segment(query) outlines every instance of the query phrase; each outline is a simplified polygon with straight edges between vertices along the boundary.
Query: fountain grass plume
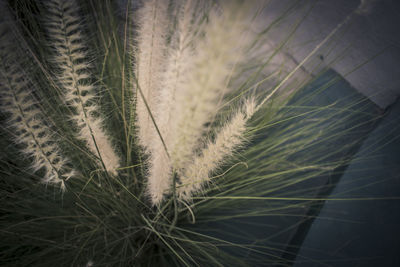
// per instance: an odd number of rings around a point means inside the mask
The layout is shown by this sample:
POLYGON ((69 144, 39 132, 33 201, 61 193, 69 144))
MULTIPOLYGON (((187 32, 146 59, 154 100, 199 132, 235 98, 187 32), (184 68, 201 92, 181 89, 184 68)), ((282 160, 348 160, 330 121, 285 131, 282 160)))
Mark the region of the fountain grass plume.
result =
POLYGON ((99 108, 96 102, 96 89, 91 80, 93 79, 90 69, 90 64, 86 50, 86 46, 83 42, 85 39, 81 29, 81 19, 76 1, 62 0, 52 0, 43 2, 47 9, 47 13, 45 25, 48 33, 49 43, 54 50, 54 58, 53 60, 60 71, 56 73, 56 77, 63 90, 63 95, 65 103, 75 111, 71 119, 78 129, 79 133, 77 133, 78 138, 85 141, 87 146, 90 150, 99 160, 99 164, 104 167, 107 172, 113 175, 117 175, 117 170, 120 165, 120 159, 113 147, 109 137, 104 128, 103 118, 98 115, 99 108))
MULTIPOLYGON (((153 204, 158 204, 173 185, 171 177, 173 173, 182 174, 195 155, 195 151, 202 146, 201 138, 207 129, 206 124, 212 122, 215 112, 221 105, 221 100, 228 91, 227 84, 236 64, 244 59, 244 52, 249 43, 248 27, 246 14, 247 10, 235 5, 225 6, 221 9, 213 9, 208 16, 208 22, 204 25, 200 25, 200 20, 194 16, 194 4, 190 1, 182 1, 178 7, 177 14, 180 14, 174 34, 171 41, 165 65, 165 70, 161 80, 161 90, 153 96, 154 100, 147 99, 147 102, 156 101, 157 105, 154 109, 154 118, 162 137, 162 141, 153 128, 152 139, 148 133, 147 138, 151 138, 149 166, 149 191, 153 204), (200 36, 195 37, 191 31, 191 26, 201 30, 200 36), (195 45, 191 42, 196 38, 195 45), (230 31, 225 30, 229 27, 230 31)), ((146 127, 139 123, 139 128, 146 127)))
POLYGON ((207 129, 206 124, 211 122, 215 111, 219 109, 220 105, 220 100, 229 91, 224 89, 237 62, 243 59, 245 43, 250 39, 245 38, 246 28, 243 18, 244 14, 243 9, 234 5, 229 5, 223 11, 216 9, 211 10, 209 15, 207 24, 204 25, 202 38, 196 41, 196 46, 194 52, 186 59, 188 63, 181 75, 185 79, 176 86, 176 99, 170 116, 175 119, 171 120, 170 131, 174 134, 171 136, 170 147, 171 163, 175 172, 180 173, 192 159, 196 150, 201 146, 201 138, 207 129))
MULTIPOLYGON (((154 110, 155 119, 168 151, 171 147, 171 142, 175 133, 170 129, 170 125, 175 118, 172 113, 176 102, 176 91, 179 86, 183 86, 186 80, 185 71, 189 66, 193 50, 189 43, 192 41, 191 22, 194 17, 194 2, 190 1, 179 1, 177 7, 178 17, 176 30, 171 38, 171 45, 168 50, 168 54, 165 61, 165 70, 162 74, 161 79, 161 85, 159 93, 156 97, 158 102, 154 110)), ((150 155, 149 161, 148 190, 153 204, 159 204, 166 193, 170 192, 172 181, 172 165, 168 154, 159 136, 153 135, 154 137, 149 147, 150 155)))
POLYGON ((0 23, 0 35, 2 42, 0 46, 0 84, 1 110, 9 115, 7 122, 13 133, 14 141, 22 146, 20 151, 32 159, 31 169, 35 172, 39 170, 44 170, 44 175, 41 179, 43 183, 48 183, 59 185, 61 190, 65 191, 65 181, 77 174, 77 172, 69 166, 70 162, 61 152, 60 148, 56 142, 54 137, 54 133, 40 108, 37 103, 38 102, 33 94, 33 83, 28 74, 24 70, 22 62, 13 45, 15 42, 15 36, 8 30, 16 28, 10 17, 7 22, 3 19, 0 23))
POLYGON ((156 134, 153 124, 145 103, 146 102, 151 112, 155 109, 158 103, 161 86, 160 82, 162 78, 162 73, 165 67, 166 47, 166 36, 169 24, 167 15, 168 1, 160 0, 152 0, 148 1, 144 1, 143 6, 137 11, 138 23, 137 35, 136 40, 137 44, 137 48, 135 52, 135 73, 138 83, 143 94, 143 98, 137 91, 136 106, 136 118, 137 134, 140 144, 147 150, 153 141, 156 134))
POLYGON ((243 105, 221 129, 217 134, 214 140, 209 140, 204 148, 198 156, 194 157, 193 161, 184 170, 183 174, 180 178, 181 183, 178 185, 177 192, 180 198, 186 200, 190 200, 193 194, 201 192, 204 185, 211 182, 210 174, 220 167, 223 162, 228 160, 244 143, 246 141, 244 137, 247 129, 246 125, 247 121, 251 118, 256 110, 256 104, 254 99, 247 99, 243 105))

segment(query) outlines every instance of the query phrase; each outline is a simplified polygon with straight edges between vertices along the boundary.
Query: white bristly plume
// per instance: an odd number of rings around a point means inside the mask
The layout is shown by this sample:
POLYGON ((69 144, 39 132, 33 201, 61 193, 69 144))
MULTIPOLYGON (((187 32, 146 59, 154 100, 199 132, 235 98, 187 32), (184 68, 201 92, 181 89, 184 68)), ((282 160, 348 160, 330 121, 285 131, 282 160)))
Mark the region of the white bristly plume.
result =
MULTIPOLYGON (((171 146, 171 137, 174 133, 170 131, 171 119, 171 113, 176 97, 176 90, 180 83, 184 82, 184 78, 182 75, 191 59, 192 50, 188 45, 191 35, 190 29, 191 25, 191 20, 193 16, 193 3, 190 1, 178 1, 178 15, 177 29, 172 38, 172 47, 168 50, 168 54, 165 62, 166 67, 161 77, 161 87, 157 99, 158 104, 154 108, 154 114, 156 122, 167 148, 171 146)), ((172 171, 170 159, 159 136, 155 136, 149 147, 150 155, 149 161, 148 190, 150 196, 153 204, 158 204, 162 199, 164 194, 168 192, 171 187, 172 180, 171 175, 172 171)))
POLYGON ((201 147, 201 139, 207 129, 206 124, 211 122, 216 112, 222 104, 221 100, 229 90, 225 90, 230 76, 237 62, 242 60, 244 48, 248 45, 249 41, 245 13, 241 8, 234 5, 222 6, 222 10, 214 9, 208 15, 208 22, 200 26, 200 20, 193 17, 194 5, 191 1, 178 1, 178 18, 176 30, 171 40, 171 47, 167 50, 163 49, 165 29, 160 21, 156 21, 161 11, 155 7, 160 5, 159 1, 150 1, 145 3, 141 11, 139 27, 137 74, 140 86, 153 115, 164 142, 164 144, 153 126, 146 107, 139 96, 137 108, 139 135, 140 142, 149 153, 148 191, 154 205, 160 203, 164 196, 172 186, 172 173, 182 175, 195 156, 195 151, 201 147), (196 37, 192 36, 196 32, 196 37))
POLYGON ((92 153, 98 157, 108 173, 116 176, 120 160, 113 148, 109 137, 103 127, 102 118, 94 115, 98 108, 95 99, 95 89, 90 80, 92 76, 89 70, 90 66, 87 54, 85 51, 86 47, 83 41, 85 39, 80 29, 82 19, 78 14, 78 4, 72 0, 46 0, 44 3, 48 12, 46 23, 49 40, 50 45, 54 48, 55 52, 54 61, 61 70, 56 76, 63 89, 65 101, 74 110, 74 114, 71 119, 77 126, 79 130, 78 138, 84 140, 92 153))
POLYGON ((170 151, 171 163, 174 170, 179 173, 191 162, 196 150, 201 146, 201 138, 207 129, 206 124, 211 122, 213 116, 220 106, 220 100, 227 92, 226 87, 227 81, 236 63, 242 59, 243 55, 243 49, 251 38, 246 38, 246 24, 243 19, 244 12, 239 8, 233 5, 228 5, 220 12, 213 10, 209 13, 209 21, 204 27, 204 37, 196 42, 195 51, 186 60, 187 62, 181 76, 184 77, 181 82, 177 84, 175 102, 171 115, 170 124, 171 138, 169 147, 170 151))
POLYGON ((138 130, 138 138, 140 143, 145 149, 149 149, 149 146, 153 141, 156 135, 156 132, 148 110, 145 104, 146 101, 151 112, 154 112, 160 92, 162 75, 164 69, 166 48, 166 35, 168 27, 167 8, 168 10, 168 1, 164 0, 149 0, 144 2, 143 7, 139 9, 137 16, 138 18, 137 45, 135 71, 139 86, 143 94, 143 98, 139 92, 137 87, 137 97, 136 112, 137 116, 136 123, 138 130))
POLYGON ((37 104, 32 92, 32 84, 29 80, 28 76, 21 67, 19 57, 15 51, 16 40, 10 30, 14 29, 15 25, 6 25, 13 23, 10 21, 0 21, 0 37, 2 41, 0 45, 0 85, 1 109, 9 115, 8 124, 14 134, 15 142, 23 146, 22 152, 33 159, 32 168, 35 172, 44 168, 44 176, 42 180, 45 183, 50 183, 59 185, 63 191, 65 188, 65 181, 77 173, 67 166, 68 160, 62 154, 58 146, 53 137, 52 131, 47 124, 41 111, 37 104))
POLYGON ((201 191, 205 183, 210 182, 210 174, 214 171, 236 151, 244 142, 244 136, 246 129, 246 123, 252 116, 256 110, 255 100, 249 98, 245 103, 241 109, 225 124, 217 134, 215 139, 213 141, 209 141, 206 146, 202 151, 200 155, 195 157, 192 162, 183 172, 180 178, 181 183, 177 190, 179 197, 186 200, 191 198, 192 194, 201 191))

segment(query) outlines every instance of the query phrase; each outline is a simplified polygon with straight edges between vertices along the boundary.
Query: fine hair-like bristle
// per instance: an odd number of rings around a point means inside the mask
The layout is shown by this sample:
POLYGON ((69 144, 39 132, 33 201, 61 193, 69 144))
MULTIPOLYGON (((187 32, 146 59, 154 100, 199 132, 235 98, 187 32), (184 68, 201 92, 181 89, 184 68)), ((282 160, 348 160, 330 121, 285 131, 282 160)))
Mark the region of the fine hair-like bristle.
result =
POLYGON ((136 62, 135 63, 135 73, 142 95, 137 91, 136 115, 137 113, 136 124, 138 129, 137 133, 140 145, 148 150, 150 145, 155 138, 156 134, 153 123, 150 116, 148 108, 153 112, 158 103, 161 85, 161 78, 165 63, 166 43, 166 38, 168 23, 167 11, 168 7, 168 1, 159 0, 144 1, 143 7, 139 9, 137 14, 138 20, 138 26, 136 42, 137 42, 137 49, 135 53, 136 62), (145 102, 149 105, 147 108, 145 102))
POLYGON ((173 168, 177 171, 184 168, 194 155, 195 150, 200 147, 200 141, 202 136, 207 129, 206 124, 211 122, 216 111, 220 106, 220 101, 229 90, 225 90, 229 77, 236 62, 240 60, 242 53, 244 29, 241 24, 240 15, 235 8, 228 7, 221 13, 212 9, 209 15, 209 20, 208 24, 204 26, 204 38, 199 40, 194 52, 186 59, 188 63, 182 75, 186 80, 178 84, 176 91, 176 99, 172 113, 174 119, 171 120, 170 131, 173 133, 170 152, 173 168))
POLYGON ((171 145, 171 137, 174 133, 170 129, 171 121, 174 120, 171 113, 175 102, 176 94, 176 90, 180 83, 184 82, 185 77, 183 75, 191 55, 193 52, 189 45, 191 32, 190 33, 191 21, 193 14, 193 1, 178 1, 177 13, 178 13, 177 29, 172 37, 171 43, 172 43, 165 61, 165 70, 161 76, 161 86, 157 100, 158 104, 155 106, 154 111, 155 120, 165 143, 163 144, 159 136, 154 136, 153 140, 149 145, 150 159, 149 157, 148 191, 154 205, 160 203, 165 193, 170 191, 172 180, 172 167, 171 162, 164 145, 169 149, 171 145))
POLYGON ((16 40, 10 30, 16 25, 10 25, 13 21, 0 21, 0 35, 2 42, 0 46, 0 84, 1 110, 9 114, 8 124, 13 130, 14 141, 22 146, 22 152, 33 160, 31 167, 34 172, 44 168, 44 176, 41 182, 59 185, 65 191, 65 181, 71 177, 76 175, 77 172, 68 166, 69 160, 63 156, 59 147, 53 137, 53 132, 46 121, 42 110, 38 107, 37 102, 32 93, 33 85, 23 68, 15 49, 16 40))
POLYGON ((45 23, 49 39, 49 43, 54 50, 54 61, 61 71, 55 75, 63 90, 64 101, 74 110, 74 114, 71 118, 79 130, 78 137, 86 142, 87 146, 93 154, 99 157, 101 163, 109 174, 116 175, 120 165, 120 160, 113 148, 109 136, 105 131, 103 125, 103 118, 94 114, 99 109, 94 100, 95 96, 95 87, 91 82, 92 75, 89 69, 90 65, 87 54, 85 51, 86 47, 83 41, 84 37, 81 31, 81 19, 78 13, 78 6, 76 2, 72 0, 50 0, 44 2, 48 13, 45 23))
POLYGON ((246 123, 252 116, 256 110, 256 107, 254 99, 248 99, 241 108, 221 129, 217 134, 214 140, 208 141, 206 147, 201 151, 200 155, 195 157, 192 162, 184 171, 180 178, 181 183, 177 190, 177 192, 180 198, 187 200, 195 193, 201 191, 204 185, 210 181, 210 174, 214 171, 225 161, 231 157, 238 148, 240 148, 245 140, 244 135, 246 131, 246 123))
POLYGON ((177 9, 178 18, 175 31, 171 38, 170 47, 166 51, 164 44, 165 30, 157 19, 160 11, 155 11, 155 7, 160 3, 156 1, 148 1, 140 11, 141 19, 147 18, 146 23, 139 23, 139 33, 137 61, 137 75, 140 87, 155 121, 161 137, 157 133, 149 116, 149 112, 139 96, 137 108, 139 135, 140 142, 145 148, 149 155, 148 166, 148 191, 154 205, 160 203, 164 196, 172 186, 172 174, 184 175, 187 167, 196 155, 195 151, 202 147, 202 137, 208 129, 206 125, 214 119, 215 113, 221 106, 225 94, 229 92, 228 82, 237 62, 241 62, 243 55, 243 50, 247 45, 249 38, 245 38, 247 33, 247 25, 243 20, 244 12, 239 12, 240 8, 228 5, 221 9, 214 9, 209 12, 207 23, 201 25, 194 14, 194 4, 190 1, 179 1, 177 9), (197 36, 192 35, 192 27, 196 30, 197 36), (192 38, 196 38, 196 42, 192 42, 192 38))

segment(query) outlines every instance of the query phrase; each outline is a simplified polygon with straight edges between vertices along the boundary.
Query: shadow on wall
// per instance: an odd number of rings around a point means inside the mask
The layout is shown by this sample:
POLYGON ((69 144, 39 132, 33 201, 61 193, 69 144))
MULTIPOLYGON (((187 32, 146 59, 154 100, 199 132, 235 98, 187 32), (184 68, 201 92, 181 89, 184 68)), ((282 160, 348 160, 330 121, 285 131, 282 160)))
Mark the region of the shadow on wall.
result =
POLYGON ((297 256, 295 267, 324 266, 400 266, 400 242, 398 236, 400 221, 400 215, 398 211, 400 200, 396 199, 382 200, 374 200, 373 198, 388 198, 397 196, 400 189, 400 103, 398 99, 395 104, 391 106, 377 128, 370 134, 353 160, 351 164, 330 196, 331 199, 351 197, 370 198, 372 200, 354 201, 342 201, 328 200, 310 229, 297 256))

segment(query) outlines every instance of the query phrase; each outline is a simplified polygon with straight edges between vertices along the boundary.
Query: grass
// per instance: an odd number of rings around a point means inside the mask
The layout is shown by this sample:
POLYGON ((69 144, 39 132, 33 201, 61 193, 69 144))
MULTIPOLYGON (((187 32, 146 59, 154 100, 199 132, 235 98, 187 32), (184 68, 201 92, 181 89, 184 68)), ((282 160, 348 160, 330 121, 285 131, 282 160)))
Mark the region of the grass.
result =
MULTIPOLYGON (((149 160, 153 155, 145 152, 138 138, 136 103, 141 97, 141 90, 135 70, 136 59, 132 57, 133 49, 137 49, 135 12, 140 6, 128 0, 124 11, 117 16, 117 8, 112 1, 84 1, 79 3, 79 15, 83 16, 80 32, 86 37, 87 47, 85 59, 90 61, 93 77, 88 81, 97 89, 93 102, 100 108, 95 115, 101 117, 115 150, 121 159, 117 175, 109 175, 98 162, 100 154, 87 148, 84 141, 77 138, 77 129, 68 118, 75 112, 73 107, 63 103, 63 89, 54 74, 58 66, 51 61, 52 55, 45 26, 39 17, 47 11, 40 2, 12 1, 10 11, 15 23, 10 29, 17 35, 18 54, 35 63, 21 62, 34 88, 32 94, 54 132, 53 136, 80 174, 65 181, 66 189, 63 193, 57 185, 40 183, 44 174, 42 169, 34 173, 29 167, 31 159, 21 157, 20 150, 22 145, 9 142, 15 134, 11 128, 2 126, 0 142, 5 152, 0 159, 1 185, 1 227, 0 264, 10 266, 90 266, 154 266, 290 266, 293 262, 281 256, 288 251, 284 239, 303 222, 316 216, 308 211, 320 207, 334 183, 325 183, 331 177, 339 176, 351 159, 352 152, 362 141, 364 126, 377 120, 377 116, 366 109, 367 99, 358 95, 319 105, 316 99, 341 79, 334 76, 316 86, 314 82, 328 71, 324 68, 317 76, 299 75, 303 62, 291 67, 287 58, 278 64, 274 61, 289 42, 302 20, 294 24, 283 42, 276 47, 262 47, 270 30, 287 16, 286 12, 253 38, 249 50, 243 51, 243 59, 232 69, 226 86, 232 88, 220 101, 212 120, 207 122, 206 128, 195 134, 202 140, 216 141, 219 132, 242 104, 244 98, 253 97, 261 104, 255 114, 247 122, 241 145, 214 170, 210 171, 209 182, 203 184, 202 189, 188 199, 180 199, 175 192, 182 186, 178 170, 174 170, 171 191, 163 194, 164 199, 155 205, 148 193, 149 160)), ((340 24, 305 60, 314 60, 317 49, 332 49, 331 36, 343 29, 340 24)), ((202 25, 209 20, 208 14, 218 6, 197 7, 204 12, 197 29, 202 34, 202 25)), ((174 19, 174 7, 180 1, 172 1, 167 14, 174 19)), ((7 114, 2 112, 2 122, 7 122, 7 114)), ((353 201, 358 199, 347 198, 336 201, 353 201)), ((289 6, 287 13, 293 12, 295 6, 289 6)), ((261 5, 254 16, 260 16, 261 5)), ((166 44, 174 37, 167 35, 166 44)), ((152 107, 146 104, 147 112, 152 107)), ((169 30, 174 31, 173 22, 169 30)))

